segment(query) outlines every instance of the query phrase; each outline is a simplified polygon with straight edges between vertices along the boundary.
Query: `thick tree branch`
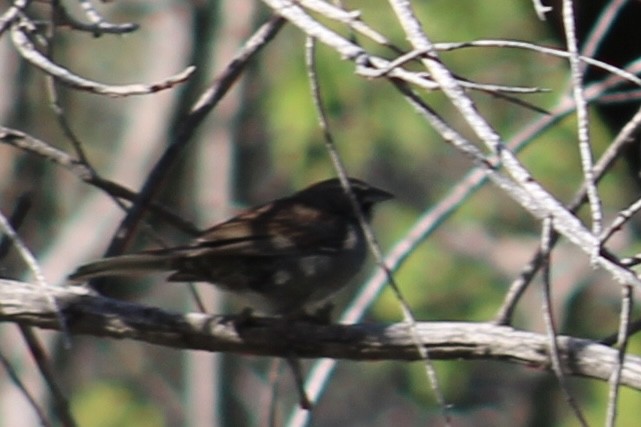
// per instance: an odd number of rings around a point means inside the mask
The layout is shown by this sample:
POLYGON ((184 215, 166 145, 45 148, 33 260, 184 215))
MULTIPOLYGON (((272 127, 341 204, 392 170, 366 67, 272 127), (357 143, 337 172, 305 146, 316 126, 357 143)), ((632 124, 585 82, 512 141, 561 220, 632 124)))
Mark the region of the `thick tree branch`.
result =
MULTIPOLYGON (((321 325, 270 318, 252 318, 248 320, 238 316, 205 315, 197 313, 179 314, 152 307, 109 299, 95 294, 83 287, 49 287, 48 294, 55 297, 64 314, 69 332, 122 339, 132 339, 175 348, 286 357, 294 353, 299 357, 362 360, 418 360, 419 356, 406 324, 383 325, 379 324, 333 325, 321 325)), ((419 322, 416 327, 421 343, 427 347, 432 359, 489 359, 506 361, 549 370, 550 366, 545 335, 489 324, 457 322, 419 322)), ((27 326, 58 330, 60 324, 41 288, 29 283, 0 279, 0 321, 20 323, 27 326)), ((617 351, 589 340, 560 336, 558 340, 560 357, 567 374, 593 378, 607 381, 617 361, 617 351)), ((627 355, 621 375, 623 385, 641 390, 641 357, 627 355)))

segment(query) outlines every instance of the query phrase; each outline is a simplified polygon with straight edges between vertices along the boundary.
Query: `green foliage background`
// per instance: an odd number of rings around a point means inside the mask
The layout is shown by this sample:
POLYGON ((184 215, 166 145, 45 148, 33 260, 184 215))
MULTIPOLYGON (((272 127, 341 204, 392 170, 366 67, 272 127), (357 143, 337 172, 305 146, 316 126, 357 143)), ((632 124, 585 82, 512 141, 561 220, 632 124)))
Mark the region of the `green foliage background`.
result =
MULTIPOLYGON (((334 138, 350 174, 369 180, 395 193, 398 199, 378 210, 374 226, 386 249, 400 239, 422 213, 440 201, 471 168, 471 162, 441 140, 385 80, 366 80, 354 74, 354 65, 324 46, 318 46, 317 57, 319 79, 334 138)), ((259 57, 243 83, 243 101, 236 116, 232 158, 219 160, 233 162, 234 202, 243 205, 258 203, 335 174, 324 145, 312 101, 304 58, 304 34, 288 25, 259 57), (247 168, 242 159, 259 159, 262 168, 247 168), (257 141, 246 139, 251 129, 257 141)), ((394 277, 420 320, 491 321, 514 277, 527 258, 515 262, 517 270, 497 268, 493 255, 455 250, 452 241, 480 234, 490 242, 516 244, 522 251, 518 255, 533 253, 538 244, 539 224, 493 187, 483 187, 417 249, 394 277)), ((572 426, 577 424, 551 375, 507 363, 493 362, 436 362, 443 391, 460 425, 572 426)), ((315 412, 313 425, 431 425, 441 418, 421 365, 386 362, 373 364, 343 363, 315 412)), ((447 42, 486 39, 520 39, 544 45, 560 45, 536 17, 529 2, 461 0, 437 0, 413 3, 432 41, 447 42)), ((544 109, 553 107, 567 88, 568 65, 564 61, 536 53, 503 48, 469 48, 441 54, 444 62, 457 74, 475 82, 541 87, 550 91, 523 98, 544 109)), ((106 6, 117 19, 142 23, 142 31, 123 37, 92 38, 63 32, 56 45, 57 56, 80 72, 101 79, 129 81, 151 52, 145 52, 146 22, 177 11, 156 6, 118 3, 106 6)), ((72 377, 72 408, 81 425, 173 425, 160 398, 149 398, 144 387, 126 387, 127 381, 143 381, 147 367, 124 379, 114 372, 72 377)), ((581 180, 574 118, 567 118, 536 137, 519 156, 541 183, 560 199, 569 202, 581 180)), ((597 286, 613 286, 588 273, 574 277, 573 291, 559 293, 559 331, 595 339, 616 330, 618 307, 616 298, 602 298, 597 286)), ((111 144, 118 144, 120 132, 129 119, 119 113, 126 100, 109 100, 64 89, 63 104, 98 168, 110 161, 111 144)), ((250 401, 257 398, 247 379, 267 383, 266 360, 229 355, 225 362, 224 417, 218 425, 259 425, 260 419, 250 401)), ((506 141, 538 117, 538 113, 481 93, 472 94, 479 108, 506 141)), ((55 145, 70 149, 51 117, 37 76, 30 74, 23 80, 25 101, 34 117, 45 116, 45 121, 22 118, 13 120, 55 145)), ((348 8, 362 10, 362 18, 406 51, 409 47, 386 2, 349 1, 348 8)), ((638 196, 622 164, 599 185, 610 216, 638 196)), ((34 248, 44 247, 48 233, 56 233, 51 209, 59 213, 58 222, 70 215, 75 194, 48 201, 44 194, 36 209, 40 218, 34 226, 45 232, 31 238, 34 248)), ((570 387, 591 420, 604 420, 607 388, 598 382, 572 379, 570 387)), ((397 300, 386 290, 368 313, 368 321, 395 322, 401 319, 397 300)), ((517 316, 517 325, 526 329, 540 329, 538 289, 531 289, 517 316)), ((624 389, 619 408, 618 426, 637 426, 640 394, 624 389)), ((472 135, 441 93, 423 93, 430 105, 465 135, 472 135)), ((605 149, 612 136, 593 111, 591 131, 597 155, 605 149)), ((175 180, 171 188, 188 188, 196 155, 189 152, 178 166, 186 181, 175 180)), ((199 216, 190 196, 168 190, 162 199, 199 216)), ((43 187, 58 173, 53 166, 40 167, 32 173, 43 187)), ((391 59, 396 55, 363 39, 363 46, 391 59)), ((3 200, 11 201, 19 191, 8 186, 3 189, 3 200)), ((179 395, 184 384, 174 377, 167 385, 179 395)), ((283 412, 294 399, 288 384, 283 412)), ((162 357, 180 359, 182 354, 166 349, 162 357)), ((629 351, 639 353, 641 343, 636 338, 629 351)), ((265 14, 264 8, 255 13, 257 23, 265 14)), ((353 289, 341 296, 343 305, 353 289)), ((175 91, 187 97, 188 88, 175 91)), ((16 159, 16 176, 22 168, 16 159)), ((345 35, 344 27, 332 26, 345 35)), ((564 269, 562 259, 555 268, 564 269)), ((207 144, 206 136, 197 143, 207 144)))

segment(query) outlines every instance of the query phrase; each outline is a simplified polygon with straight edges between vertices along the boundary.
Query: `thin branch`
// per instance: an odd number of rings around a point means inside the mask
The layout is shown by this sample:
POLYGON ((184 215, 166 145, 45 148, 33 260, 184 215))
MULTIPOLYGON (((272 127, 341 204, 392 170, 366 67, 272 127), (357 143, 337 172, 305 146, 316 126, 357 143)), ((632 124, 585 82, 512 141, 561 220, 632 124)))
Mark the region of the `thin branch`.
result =
MULTIPOLYGON (((592 222, 592 233, 597 236, 601 234, 603 226, 603 219, 602 204, 597 189, 593 169, 593 159, 589 128, 589 119, 583 85, 583 74, 584 68, 580 62, 576 33, 574 11, 574 5, 572 0, 563 0, 562 12, 564 29, 569 57, 571 72, 572 91, 576 106, 579 151, 584 178, 584 183, 587 193, 592 222)), ((591 258, 594 263, 598 257, 600 244, 598 243, 593 247, 591 258)))
MULTIPOLYGON (((620 334, 620 325, 615 333, 598 340, 599 343, 608 346, 612 346, 616 345, 619 340, 620 334)), ((628 338, 632 336, 641 331, 641 319, 637 319, 630 322, 628 326, 628 338)), ((620 320, 619 326, 621 322, 620 320)))
MULTIPOLYGON (((138 197, 137 193, 119 184, 96 175, 94 171, 65 152, 60 150, 45 142, 20 131, 0 126, 0 142, 5 143, 40 157, 44 160, 52 162, 68 170, 82 181, 103 191, 109 196, 133 202, 138 197)), ((194 224, 184 219, 168 208, 153 201, 149 209, 171 225, 192 236, 198 234, 199 230, 194 224)))
MULTIPOLYGON (((346 168, 338 151, 329 127, 329 123, 324 106, 317 77, 315 57, 315 40, 308 36, 307 41, 306 58, 313 101, 316 109, 320 127, 323 133, 325 145, 331 160, 345 190, 349 196, 354 211, 367 240, 370 250, 373 254, 377 263, 386 276, 386 280, 393 292, 400 306, 404 320, 410 325, 410 329, 415 335, 416 319, 410 306, 395 280, 391 270, 387 266, 379 244, 358 203, 351 189, 348 178, 346 168)), ((445 399, 437 377, 436 371, 430 359, 428 350, 421 346, 416 333, 416 346, 423 359, 426 374, 441 409, 446 425, 451 423, 450 417, 445 399)))
POLYGON ((5 216, 0 211, 0 230, 11 242, 26 265, 28 269, 32 274, 36 282, 40 287, 42 293, 45 297, 52 310, 56 315, 60 329, 63 333, 64 342, 67 347, 70 345, 64 317, 62 315, 58 304, 54 296, 49 290, 50 286, 46 280, 35 257, 17 234, 12 226, 5 216))
MULTIPOLYGON (((400 82, 394 82, 412 105, 432 126, 441 136, 470 158, 477 166, 482 168, 490 180, 535 217, 542 220, 549 216, 553 216, 555 229, 573 243, 590 255, 598 237, 589 232, 577 218, 539 184, 532 177, 507 148, 501 145, 499 151, 504 159, 508 160, 514 173, 513 180, 498 172, 495 165, 484 156, 477 147, 473 145, 452 128, 419 97, 400 82)), ((612 274, 615 279, 622 283, 629 283, 641 287, 641 281, 634 272, 614 261, 607 251, 603 251, 597 260, 600 265, 612 274)))
POLYGON ((34 24, 22 17, 19 23, 14 23, 11 28, 11 33, 13 44, 23 58, 54 78, 59 82, 67 86, 97 94, 119 97, 150 94, 171 88, 187 80, 196 69, 193 67, 188 67, 183 71, 162 81, 148 84, 114 85, 108 85, 86 79, 75 74, 63 67, 50 61, 47 57, 40 53, 29 39, 28 33, 35 31, 34 24))
POLYGON ((225 69, 203 93, 182 121, 171 139, 169 146, 153 167, 127 215, 122 221, 111 242, 106 252, 107 256, 119 253, 136 230, 136 225, 140 223, 167 174, 187 147, 193 135, 207 116, 223 98, 240 76, 247 65, 278 33, 285 23, 283 19, 277 16, 273 16, 254 33, 237 53, 225 69))
MULTIPOLYGON (((542 266, 543 261, 541 252, 539 248, 521 270, 516 279, 513 280, 493 321, 497 325, 507 325, 511 324, 514 312, 518 303, 535 276, 542 266)), ((560 237, 558 233, 553 233, 550 239, 550 247, 554 247, 560 237)))
MULTIPOLYGON (((368 61, 377 68, 370 68, 366 66, 358 67, 357 74, 369 78, 380 78, 389 74, 393 77, 404 79, 428 90, 436 90, 440 88, 424 73, 418 73, 399 68, 405 63, 419 58, 426 52, 414 51, 407 53, 392 43, 383 35, 374 30, 361 20, 359 11, 348 11, 324 1, 314 0, 301 0, 299 4, 330 19, 340 22, 346 25, 352 30, 388 48, 400 56, 391 62, 379 57, 370 56, 368 61)), ((457 77, 462 87, 475 90, 482 91, 543 113, 545 112, 523 101, 504 95, 504 93, 526 94, 544 92, 544 89, 537 88, 508 86, 476 83, 457 77)), ((335 33, 331 39, 337 41, 341 37, 335 33)), ((300 13, 296 15, 303 18, 304 14, 300 13)))
MULTIPOLYGON (((449 195, 418 219, 413 227, 391 250, 385 261, 393 272, 401 267, 417 245, 423 241, 467 199, 486 183, 487 176, 481 167, 473 170, 451 191, 449 195)), ((386 282, 386 274, 382 271, 377 271, 361 289, 340 319, 340 323, 356 323, 379 294, 386 282)), ((512 284, 496 319, 496 324, 510 324, 514 307, 540 267, 540 253, 537 252, 516 281, 512 284)), ((565 99, 549 115, 539 118, 520 132, 507 145, 516 152, 526 147, 533 137, 561 120, 573 111, 573 105, 565 99)), ((634 133, 641 120, 641 109, 636 120, 631 120, 610 145, 595 167, 596 179, 601 179, 617 158, 624 148, 632 142, 630 135, 634 133)), ((315 396, 336 366, 336 361, 327 359, 317 362, 311 369, 308 377, 307 386, 311 396, 315 396)), ((617 83, 612 77, 603 82, 590 85, 587 92, 590 100, 599 99, 601 94, 617 83)), ((286 425, 291 426, 304 426, 309 415, 306 411, 295 411, 286 425)), ((572 212, 579 208, 585 195, 585 190, 580 190, 569 207, 572 212)), ((438 43, 437 48, 451 49, 455 45, 463 47, 461 43, 452 44, 438 43)), ((555 232, 551 245, 555 244, 559 236, 555 232)), ((515 42, 517 47, 523 47, 521 42, 515 42)), ((490 45, 501 42, 488 41, 490 45)), ((561 57, 564 51, 556 51, 561 57)), ((590 58, 585 58, 588 63, 590 58)))
MULTIPOLYGON (((641 107, 635 115, 621 130, 614 140, 608 147, 594 167, 595 179, 599 182, 613 165, 625 148, 633 142, 633 136, 638 130, 641 125, 641 107)), ((496 324, 509 324, 514 310, 518 301, 533 277, 541 266, 541 254, 539 249, 524 268, 517 279, 513 282, 495 319, 496 324)), ((568 205, 570 212, 576 212, 582 205, 586 197, 586 190, 583 185, 568 205)), ((603 244, 625 221, 617 217, 600 238, 603 244)), ((554 247, 559 237, 557 232, 551 236, 550 246, 554 247)), ((620 265, 631 266, 627 259, 620 259, 620 265)))
MULTIPOLYGON (((14 208, 8 220, 9 223, 14 230, 18 230, 22 225, 32 204, 32 197, 30 193, 23 193, 16 199, 14 208)), ((12 246, 13 242, 5 234, 0 241, 0 260, 2 260, 6 257, 12 246)))
POLYGON ((639 199, 634 202, 627 208, 619 212, 608 228, 604 231, 601 237, 601 242, 604 243, 615 233, 621 229, 625 223, 631 220, 633 216, 641 210, 641 199, 639 199))
POLYGON ((438 59, 432 45, 424 34, 407 1, 401 0, 390 0, 410 40, 417 49, 423 49, 430 52, 422 61, 428 69, 434 80, 440 84, 444 92, 459 111, 462 117, 491 152, 500 159, 500 164, 509 172, 509 179, 497 173, 488 165, 484 156, 478 157, 478 149, 463 138, 434 113, 425 114, 433 127, 448 141, 453 143, 466 154, 474 157, 477 164, 484 165, 492 181, 533 215, 541 220, 550 216, 554 217, 553 226, 566 238, 591 256, 595 256, 594 262, 611 273, 614 279, 621 284, 632 284, 641 287, 641 282, 634 272, 601 255, 594 255, 594 248, 598 246, 598 238, 585 228, 579 219, 570 212, 551 194, 535 180, 519 160, 503 143, 500 137, 477 110, 472 101, 464 92, 448 70, 438 59))
MULTIPOLYGON (((392 272, 396 272, 405 262, 419 245, 424 241, 451 215, 486 182, 485 175, 478 170, 473 170, 438 203, 421 215, 409 230, 392 248, 385 257, 384 263, 392 272)), ((338 320, 338 323, 356 323, 362 318, 366 311, 378 297, 387 282, 387 274, 383 269, 378 269, 360 289, 338 320)), ((306 386, 311 396, 318 396, 334 370, 337 362, 331 359, 324 359, 316 362, 309 372, 306 386)), ((310 415, 307 411, 294 410, 286 424, 289 427, 301 427, 306 425, 310 415)))
MULTIPOLYGON (((358 11, 347 11, 322 1, 312 0, 303 0, 299 2, 294 2, 290 0, 262 0, 267 4, 307 34, 330 46, 344 58, 356 62, 357 66, 356 73, 368 78, 380 77, 384 74, 403 80, 428 90, 439 90, 439 85, 430 79, 423 73, 412 72, 393 65, 397 60, 390 61, 380 57, 368 54, 358 45, 324 26, 307 14, 301 7, 301 4, 321 14, 325 17, 342 23, 349 26, 353 30, 360 33, 374 41, 393 50, 396 54, 403 54, 402 50, 391 43, 382 35, 361 21, 358 11)), ((479 40, 467 42, 434 43, 432 48, 438 51, 447 51, 464 48, 477 47, 517 48, 530 50, 543 54, 564 58, 568 58, 570 54, 566 51, 521 41, 507 40, 479 40)), ((641 86, 641 79, 631 73, 603 62, 587 56, 579 56, 580 60, 592 66, 600 68, 641 86)), ((423 56, 429 52, 424 49, 416 49, 406 54, 411 60, 423 56)), ((458 82, 462 87, 469 88, 468 83, 459 79, 458 82)), ((474 87, 479 90, 491 88, 479 87, 474 87)), ((541 90, 534 88, 526 88, 535 91, 541 90)))
POLYGON ((618 349, 618 356, 616 361, 616 365, 609 380, 609 392, 606 419, 606 427, 614 427, 616 424, 617 406, 619 395, 621 373, 626 355, 627 348, 630 329, 631 315, 634 301, 633 297, 634 289, 630 286, 623 286, 622 288, 620 317, 618 335, 616 345, 618 349))
POLYGON ((28 346, 31 354, 49 389, 53 398, 55 412, 58 414, 61 424, 66 427, 74 427, 77 425, 71 413, 69 403, 58 383, 55 377, 54 370, 50 361, 47 356, 46 352, 31 328, 22 324, 18 324, 20 331, 28 346))
MULTIPOLYGON (((53 112, 63 133, 74 149, 78 158, 86 167, 91 175, 98 175, 90 163, 80 140, 75 134, 62 106, 56 84, 57 80, 48 74, 45 74, 45 83, 47 92, 49 99, 49 105, 53 112)), ((56 34, 57 26, 52 25, 47 27, 46 34, 47 41, 46 48, 46 56, 51 62, 54 55, 53 41, 56 34)), ((55 15, 57 8, 64 10, 64 6, 59 3, 54 3, 50 14, 55 15)), ((54 22, 54 15, 50 19, 54 22)))
POLYGON ((552 300, 550 292, 550 275, 551 239, 553 232, 552 223, 552 219, 550 218, 543 221, 540 249, 542 256, 542 312, 548 340, 549 351, 552 368, 566 401, 574 412, 575 416, 582 426, 587 427, 587 422, 580 407, 570 392, 566 379, 557 340, 557 333, 552 310, 552 300))
POLYGON ((62 3, 54 3, 56 10, 59 15, 59 20, 58 24, 68 24, 74 29, 93 33, 95 37, 105 33, 116 34, 126 34, 138 30, 139 26, 134 23, 113 24, 106 21, 102 15, 98 12, 89 0, 78 0, 90 24, 86 24, 79 21, 72 17, 62 3))
POLYGON ((31 1, 32 0, 15 0, 12 5, 0 17, 0 35, 2 35, 10 26, 15 20, 19 18, 21 12, 25 10, 31 1))
MULTIPOLYGON (((74 427, 76 424, 70 412, 68 402, 66 398, 57 383, 54 377, 52 368, 45 351, 30 327, 18 324, 20 332, 28 347, 28 348, 49 388, 53 397, 55 410, 59 416, 61 424, 66 427, 74 427)), ((29 194, 23 194, 18 200, 16 207, 8 221, 12 231, 15 234, 24 220, 31 205, 31 199, 29 194)), ((5 234, 5 236, 0 244, 0 259, 4 258, 10 247, 15 243, 10 235, 5 234)), ((14 381, 23 392, 26 392, 16 380, 15 378, 14 381)), ((29 403, 33 406, 35 401, 28 396, 29 403)), ((35 411, 40 415, 40 409, 34 405, 35 411)), ((9 371, 11 366, 6 366, 9 371)), ((8 361, 4 364, 9 365, 8 361)))
MULTIPOLYGON (((515 48, 529 50, 540 53, 561 58, 569 58, 570 54, 566 51, 521 41, 511 40, 495 40, 490 39, 486 40, 482 40, 463 42, 435 43, 433 46, 436 51, 447 51, 457 49, 473 47, 515 48)), ((641 79, 635 75, 628 69, 631 64, 627 65, 625 70, 587 56, 579 56, 580 60, 587 64, 607 71, 617 77, 621 81, 628 81, 637 85, 641 85, 641 79)))
POLYGON ((603 9, 600 15, 592 27, 592 29, 583 44, 582 53, 586 56, 591 57, 595 55, 602 43, 606 38, 607 32, 611 30, 614 25, 616 25, 616 19, 622 11, 624 7, 630 0, 610 0, 603 9))
POLYGON ((532 0, 535 12, 536 12, 538 18, 543 21, 546 19, 545 14, 551 12, 553 8, 550 6, 544 6, 541 0, 532 0))
POLYGON ((0 364, 2 364, 9 377, 16 387, 20 390, 36 413, 43 427, 53 427, 53 424, 49 421, 43 408, 38 403, 20 379, 18 374, 9 361, 1 352, 0 355, 0 364))

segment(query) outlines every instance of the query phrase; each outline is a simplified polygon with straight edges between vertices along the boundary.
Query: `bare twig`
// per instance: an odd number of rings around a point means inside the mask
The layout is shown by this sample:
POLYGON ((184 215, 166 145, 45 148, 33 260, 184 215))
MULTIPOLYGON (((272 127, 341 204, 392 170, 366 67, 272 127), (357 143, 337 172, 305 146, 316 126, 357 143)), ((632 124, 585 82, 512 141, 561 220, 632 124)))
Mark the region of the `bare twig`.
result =
POLYGON ((609 380, 609 392, 606 419, 606 427, 612 427, 616 426, 617 406, 619 395, 621 373, 626 355, 628 340, 630 333, 630 329, 631 315, 634 301, 633 297, 634 289, 630 286, 622 286, 620 320, 618 334, 616 345, 618 349, 618 356, 615 367, 609 380))
MULTIPOLYGON (((15 206, 11 215, 8 219, 9 223, 14 230, 18 230, 23 223, 31 206, 31 194, 25 193, 16 198, 15 206)), ((13 243, 7 236, 4 236, 0 241, 0 260, 4 259, 8 253, 13 243)))
POLYGON ((574 412, 575 416, 582 426, 586 427, 588 424, 576 400, 571 394, 567 383, 557 340, 557 335, 552 308, 552 300, 550 292, 550 275, 551 239, 553 231, 552 224, 552 218, 544 219, 541 235, 542 275, 542 312, 548 340, 548 346, 552 369, 556 377, 565 399, 574 412))
MULTIPOLYGON (((110 196, 134 202, 138 194, 125 187, 96 175, 94 171, 68 154, 43 141, 17 130, 0 126, 0 142, 5 143, 38 156, 45 160, 50 161, 63 167, 86 183, 100 189, 110 196)), ((198 234, 199 230, 194 224, 184 219, 166 207, 154 202, 150 206, 150 210, 176 228, 192 236, 198 234)))
POLYGON ((624 210, 620 211, 617 216, 612 222, 601 238, 601 241, 604 243, 615 233, 621 229, 623 225, 627 222, 637 213, 641 210, 641 199, 639 199, 630 206, 624 210))
POLYGON ((0 35, 2 35, 9 27, 20 15, 22 11, 26 9, 30 2, 30 0, 15 0, 12 5, 12 6, 8 8, 0 18, 0 35))
MULTIPOLYGON (((425 239, 461 205, 464 200, 472 196, 474 192, 486 183, 487 176, 481 167, 473 170, 451 191, 449 195, 422 216, 405 236, 393 248, 386 259, 386 263, 394 272, 400 267, 413 251, 415 247, 425 239)), ((509 324, 517 302, 540 267, 540 255, 538 251, 526 266, 520 276, 510 287, 496 320, 497 324, 509 324)), ((518 151, 526 147, 531 139, 556 123, 573 111, 573 105, 565 99, 561 101, 555 109, 548 115, 538 119, 518 133, 508 144, 511 149, 518 151)), ((386 282, 386 275, 379 270, 362 288, 350 306, 341 317, 339 321, 343 323, 357 322, 366 310, 377 297, 386 282)), ((631 120, 608 148, 594 168, 598 179, 602 178, 623 150, 631 141, 630 135, 635 132, 639 120, 631 120)), ((315 396, 330 375, 337 362, 332 360, 323 360, 318 362, 311 368, 307 383, 310 395, 315 396)), ((587 88, 590 99, 599 99, 606 90, 616 83, 616 79, 609 79, 605 82, 592 84, 587 88)), ((287 426, 303 426, 308 415, 304 410, 293 414, 287 426)), ((581 189, 570 205, 570 209, 573 213, 583 202, 585 191, 581 189)), ((558 234, 554 233, 551 246, 558 240, 558 234)), ((447 45, 442 43, 437 46, 447 45)))
POLYGON ((71 413, 68 400, 58 384, 58 380, 55 377, 54 370, 44 348, 31 328, 25 325, 18 324, 20 331, 28 346, 31 354, 50 391, 53 398, 53 405, 56 413, 58 414, 61 424, 66 427, 73 427, 77 425, 71 413))
MULTIPOLYGON (((435 81, 439 83, 445 93, 477 135, 500 160, 500 164, 508 171, 511 177, 507 179, 495 172, 478 150, 432 112, 426 116, 434 128, 448 141, 452 142, 461 150, 474 158, 478 165, 484 165, 491 179, 532 214, 541 220, 552 214, 555 228, 569 240, 592 256, 594 247, 598 244, 598 238, 586 229, 576 217, 565 209, 562 204, 540 185, 514 155, 502 142, 499 136, 477 111, 472 102, 465 94, 446 68, 436 58, 434 51, 423 60, 435 81)), ((431 45, 423 33, 407 2, 400 1, 391 1, 410 39, 416 44, 415 48, 429 50, 431 45)), ((609 271, 618 282, 641 286, 641 282, 633 272, 602 256, 598 256, 595 261, 602 267, 609 271)))
POLYGON ((224 70, 203 93, 180 124, 175 134, 171 136, 171 140, 169 146, 154 166, 130 210, 119 226, 106 252, 107 256, 120 253, 126 243, 136 231, 136 225, 140 223, 167 174, 190 142, 193 135, 207 115, 211 112, 238 79, 249 62, 256 55, 277 35, 285 22, 282 18, 274 16, 257 30, 247 41, 224 70))
POLYGON ((624 7, 630 1, 626 0, 612 0, 607 3, 603 9, 600 16, 594 24, 590 33, 583 44, 582 53, 584 56, 591 57, 595 55, 601 44, 606 38, 607 33, 611 30, 612 25, 616 25, 615 20, 624 7))
POLYGON ((53 427, 53 424, 49 421, 43 408, 38 403, 26 387, 24 383, 21 381, 19 376, 9 361, 1 352, 0 354, 0 361, 11 380, 22 393, 36 413, 41 423, 44 427, 53 427))
MULTIPOLYGON (((563 0, 562 14, 571 71, 572 91, 576 106, 578 134, 578 143, 584 177, 584 183, 589 203, 592 221, 592 233, 597 236, 601 234, 603 226, 602 204, 598 194, 593 169, 593 160, 589 129, 589 120, 586 101, 583 88, 583 67, 580 61, 575 27, 574 6, 572 0, 563 0)), ((601 245, 597 243, 592 250, 591 260, 595 264, 601 245)))
POLYGON ((60 311, 58 304, 53 295, 49 290, 50 286, 47 282, 40 268, 36 259, 17 234, 5 216, 0 211, 0 231, 10 240, 20 256, 31 272, 35 280, 41 288, 41 291, 51 308, 57 315, 57 319, 60 324, 60 329, 63 333, 65 340, 65 345, 69 347, 68 335, 65 320, 60 311))
POLYGON ((52 62, 38 51, 29 39, 28 33, 34 31, 34 25, 22 17, 19 23, 14 23, 11 28, 11 34, 14 45, 23 58, 32 64, 51 76, 64 85, 93 93, 117 97, 152 94, 164 90, 169 89, 187 80, 195 70, 193 67, 188 67, 183 71, 162 81, 145 84, 119 85, 108 85, 86 79, 75 74, 61 66, 52 62))
POLYGON ((90 0, 79 0, 79 2, 90 24, 86 24, 77 20, 70 15, 65 7, 63 3, 54 3, 56 10, 58 14, 59 24, 67 24, 77 30, 90 32, 97 36, 104 34, 126 34, 138 30, 139 26, 134 23, 115 24, 107 22, 104 18, 95 8, 90 0))
MULTIPOLYGON (((315 42, 313 38, 307 38, 306 58, 308 66, 312 97, 316 108, 320 126, 323 133, 326 148, 343 186, 350 198, 355 213, 367 239, 371 251, 374 255, 377 263, 385 273, 386 279, 399 303, 404 319, 410 326, 411 331, 415 331, 416 320, 410 306, 393 277, 392 271, 387 267, 379 244, 370 226, 365 218, 349 184, 348 175, 344 164, 338 152, 329 127, 329 123, 324 107, 316 72, 315 57, 315 42)), ((430 360, 428 351, 420 345, 417 335, 416 344, 417 350, 422 355, 427 375, 434 393, 441 408, 446 424, 450 425, 450 419, 445 400, 437 378, 436 372, 430 360)))
POLYGON ((537 15, 540 20, 544 20, 546 19, 545 14, 550 12, 552 11, 552 7, 543 5, 542 1, 540 0, 532 0, 533 2, 534 8, 537 15))
MULTIPOLYGON (((626 147, 633 142, 632 135, 636 133, 641 125, 641 108, 635 115, 621 130, 614 140, 608 147, 594 167, 595 179, 599 182, 605 175, 626 147)), ((518 301, 533 277, 541 266, 541 254, 538 250, 522 271, 518 278, 513 282, 495 319, 497 324, 509 324, 511 320, 513 311, 518 301)), ((586 189, 582 186, 567 207, 571 212, 576 212, 584 202, 586 195, 586 189)), ((600 238, 603 244, 624 222, 626 218, 620 219, 618 216, 600 238)), ((555 246, 559 236, 555 232, 551 237, 550 247, 555 246)), ((621 259, 620 264, 628 267, 634 265, 625 259, 621 259)))
MULTIPOLYGON (((52 394, 54 403, 55 409, 59 416, 62 424, 67 427, 72 427, 76 425, 74 420, 70 412, 68 402, 54 378, 53 371, 50 363, 47 359, 46 353, 33 332, 29 327, 18 324, 21 334, 27 344, 30 351, 52 394)), ((30 195, 26 194, 20 197, 15 209, 8 222, 14 233, 20 226, 24 220, 31 203, 30 195)), ((11 245, 15 244, 11 237, 5 234, 5 237, 0 244, 0 260, 5 256, 11 245)), ((20 385, 16 377, 14 381, 23 392, 27 392, 20 385)), ((33 406, 35 402, 30 396, 27 395, 29 403, 33 406)), ((34 406, 35 411, 40 415, 40 407, 34 406)), ((7 365, 9 361, 4 361, 5 365, 7 365)), ((9 370, 10 366, 4 366, 9 370)), ((12 373, 12 376, 18 374, 12 373)))
MULTIPOLYGON (((543 54, 563 58, 569 58, 570 54, 566 51, 521 41, 509 40, 482 40, 463 42, 435 43, 433 46, 436 51, 447 51, 457 49, 473 47, 515 48, 529 50, 543 54)), ((628 81, 637 85, 641 85, 641 79, 634 74, 634 70, 629 69, 631 64, 627 66, 625 70, 587 56, 579 56, 580 61, 592 66, 602 69, 610 73, 619 81, 628 81)))
MULTIPOLYGON (((50 99, 50 107, 54 113, 60 127, 64 134, 71 143, 80 161, 89 171, 91 175, 97 175, 87 156, 80 140, 72 129, 72 127, 65 114, 65 112, 60 102, 56 85, 57 80, 49 74, 45 74, 45 78, 47 93, 50 99)), ((54 53, 53 48, 53 41, 56 34, 57 26, 51 25, 46 28, 47 45, 46 46, 46 57, 53 62, 54 53)), ((56 14, 61 13, 66 13, 64 6, 60 3, 52 3, 51 15, 51 22, 55 22, 56 14)), ((118 203, 118 199, 113 198, 118 203)))

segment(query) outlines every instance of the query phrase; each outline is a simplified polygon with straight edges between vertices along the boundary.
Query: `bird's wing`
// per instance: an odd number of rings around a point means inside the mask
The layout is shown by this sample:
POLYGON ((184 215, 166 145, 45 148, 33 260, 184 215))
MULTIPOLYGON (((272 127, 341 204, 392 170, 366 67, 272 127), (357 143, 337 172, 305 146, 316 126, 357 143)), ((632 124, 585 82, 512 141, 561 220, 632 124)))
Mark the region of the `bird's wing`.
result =
MULTIPOLYGON (((342 217, 324 212, 302 204, 288 203, 284 199, 251 210, 228 221, 217 225, 203 232, 203 234, 189 245, 179 249, 185 251, 185 256, 222 255, 270 256, 297 255, 320 253, 333 253, 343 249, 345 237, 352 233, 349 229, 350 225, 342 217)), ((173 253, 179 248, 172 248, 173 253)))

